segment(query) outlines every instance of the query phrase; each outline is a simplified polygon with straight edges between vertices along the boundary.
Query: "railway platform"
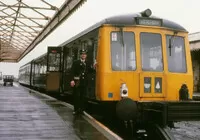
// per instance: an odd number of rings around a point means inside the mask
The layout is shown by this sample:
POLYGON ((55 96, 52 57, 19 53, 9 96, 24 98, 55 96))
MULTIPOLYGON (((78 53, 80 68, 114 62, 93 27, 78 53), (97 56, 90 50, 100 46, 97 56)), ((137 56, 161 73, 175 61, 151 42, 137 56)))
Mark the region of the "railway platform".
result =
POLYGON ((100 129, 95 128, 95 124, 92 124, 92 119, 88 117, 87 119, 85 115, 81 116, 73 116, 72 112, 73 110, 68 106, 64 104, 66 104, 48 96, 35 92, 34 92, 15 83, 13 87, 6 87, 0 86, 0 140, 81 140, 79 139, 86 140, 101 140, 114 139, 109 137, 107 134, 99 131, 100 129))

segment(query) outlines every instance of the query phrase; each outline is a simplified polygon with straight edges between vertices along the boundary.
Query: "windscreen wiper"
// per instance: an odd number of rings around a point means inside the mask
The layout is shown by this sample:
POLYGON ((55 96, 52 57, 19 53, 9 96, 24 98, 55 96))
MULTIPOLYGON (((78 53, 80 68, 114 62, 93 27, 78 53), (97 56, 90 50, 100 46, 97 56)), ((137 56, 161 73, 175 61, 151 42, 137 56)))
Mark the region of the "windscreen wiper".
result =
POLYGON ((169 56, 171 56, 172 43, 172 36, 169 40, 169 56))
POLYGON ((171 36, 169 40, 169 56, 171 56, 172 50, 171 50, 174 44, 173 44, 175 40, 175 36, 176 36, 178 32, 174 31, 174 35, 171 36))

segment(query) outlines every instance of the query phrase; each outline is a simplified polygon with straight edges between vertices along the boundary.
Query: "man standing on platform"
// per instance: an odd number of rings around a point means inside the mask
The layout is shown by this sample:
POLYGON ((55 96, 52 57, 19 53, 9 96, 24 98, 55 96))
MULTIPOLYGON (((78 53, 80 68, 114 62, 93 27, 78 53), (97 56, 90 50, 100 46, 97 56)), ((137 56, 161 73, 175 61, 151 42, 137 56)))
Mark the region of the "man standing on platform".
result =
POLYGON ((73 87, 74 106, 74 110, 73 114, 83 113, 84 107, 84 98, 86 94, 87 82, 87 74, 90 72, 94 71, 94 70, 96 66, 96 62, 92 67, 86 59, 87 57, 87 51, 85 50, 80 50, 80 59, 73 62, 71 70, 71 73, 72 79, 70 83, 71 87, 73 87))

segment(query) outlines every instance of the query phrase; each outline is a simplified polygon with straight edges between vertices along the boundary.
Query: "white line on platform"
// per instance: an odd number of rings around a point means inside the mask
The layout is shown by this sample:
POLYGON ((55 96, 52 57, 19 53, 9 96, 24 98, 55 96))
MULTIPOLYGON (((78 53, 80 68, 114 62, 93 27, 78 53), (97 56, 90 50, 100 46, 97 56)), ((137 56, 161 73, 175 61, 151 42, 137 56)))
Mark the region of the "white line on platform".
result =
MULTIPOLYGON (((84 110, 84 114, 83 118, 87 121, 100 132, 107 138, 110 140, 124 140, 116 134, 104 125, 98 121, 86 112, 84 110)), ((40 95, 45 97, 49 99, 57 100, 57 99, 52 97, 45 94, 43 94, 37 91, 24 87, 25 88, 28 90, 40 95)), ((62 105, 64 105, 73 110, 74 107, 70 104, 65 102, 59 101, 62 105)))
POLYGON ((86 116, 83 116, 85 120, 86 120, 94 126, 92 127, 94 127, 103 134, 104 134, 104 137, 105 135, 108 139, 115 140, 123 140, 123 139, 113 132, 108 128, 104 125, 95 119, 87 113, 84 111, 84 115, 86 116))

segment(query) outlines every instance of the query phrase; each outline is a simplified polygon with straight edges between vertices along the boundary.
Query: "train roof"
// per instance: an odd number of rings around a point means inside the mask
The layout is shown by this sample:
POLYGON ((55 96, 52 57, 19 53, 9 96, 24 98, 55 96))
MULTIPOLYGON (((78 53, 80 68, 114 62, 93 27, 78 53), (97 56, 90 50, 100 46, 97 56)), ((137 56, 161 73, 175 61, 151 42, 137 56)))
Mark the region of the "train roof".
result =
POLYGON ((30 61, 21 66, 20 65, 20 69, 25 66, 29 64, 31 64, 31 62, 34 62, 38 60, 38 59, 42 59, 41 58, 46 56, 48 54, 46 53, 45 53, 41 55, 34 59, 33 59, 30 61))
MULTIPOLYGON (((88 28, 77 35, 68 40, 60 45, 60 46, 64 46, 74 40, 94 30, 100 27, 105 24, 109 25, 118 26, 131 26, 138 25, 136 21, 136 18, 139 17, 143 17, 141 13, 137 13, 133 14, 127 14, 114 16, 104 19, 101 21, 88 28)), ((162 21, 162 26, 160 27, 164 27, 172 30, 188 32, 187 31, 185 28, 178 24, 172 21, 165 19, 160 18, 155 16, 144 17, 150 19, 161 19, 162 21)))

